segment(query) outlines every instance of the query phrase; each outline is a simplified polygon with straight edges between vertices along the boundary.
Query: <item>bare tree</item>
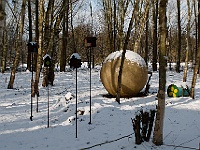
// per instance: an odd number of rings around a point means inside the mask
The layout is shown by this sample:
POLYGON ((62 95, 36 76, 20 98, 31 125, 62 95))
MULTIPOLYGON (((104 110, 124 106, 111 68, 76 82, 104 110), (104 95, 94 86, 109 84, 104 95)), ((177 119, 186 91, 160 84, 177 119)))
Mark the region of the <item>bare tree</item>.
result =
POLYGON ((156 117, 155 125, 154 130, 153 139, 153 143, 157 145, 162 145, 163 143, 163 127, 164 121, 165 103, 165 95, 166 77, 166 47, 167 29, 167 18, 166 16, 167 0, 161 0, 159 6, 159 33, 160 37, 159 52, 159 66, 160 64, 159 71, 159 82, 158 99, 158 103, 156 117))
MULTIPOLYGON (((198 38, 198 46, 197 53, 195 61, 195 65, 193 75, 192 83, 191 87, 191 91, 190 95, 194 100, 195 96, 194 93, 195 95, 195 88, 197 77, 199 67, 200 57, 200 38, 198 38)), ((199 33, 200 29, 200 13, 198 13, 198 33, 198 37, 200 37, 200 31, 199 33)), ((200 11, 200 0, 198 0, 198 12, 200 11)))
MULTIPOLYGON (((28 0, 28 12, 29 26, 29 42, 33 41, 32 40, 32 22, 31 11, 32 13, 31 8, 31 0, 28 0)), ((27 58, 27 69, 30 70, 31 70, 31 54, 29 51, 27 58)))
POLYGON ((8 89, 13 89, 13 86, 15 78, 16 69, 18 65, 19 61, 19 54, 22 44, 22 39, 24 27, 25 12, 26 0, 24 0, 22 1, 21 12, 21 18, 19 26, 19 32, 17 38, 17 42, 16 49, 15 58, 12 69, 10 77, 10 80, 8 85, 8 89))
POLYGON ((0 59, 1 63, 0 61, 0 65, 2 62, 2 70, 1 70, 3 74, 6 68, 6 62, 7 46, 7 37, 6 22, 5 6, 5 2, 6 1, 2 0, 0 2, 0 38, 1 36, 0 41, 0 52, 3 52, 0 54, 0 58, 1 56, 2 53, 2 60, 0 59))
POLYGON ((40 11, 39 20, 38 26, 39 30, 39 34, 38 43, 39 47, 38 50, 37 61, 36 72, 35 77, 34 92, 33 96, 35 96, 35 93, 38 97, 39 95, 39 90, 38 83, 39 85, 40 72, 42 64, 42 59, 43 43, 43 29, 44 13, 44 0, 40 0, 39 5, 39 13, 40 11))
MULTIPOLYGON (((0 36, 3 37, 3 30, 5 15, 5 1, 4 0, 0 0, 0 36)), ((1 48, 2 46, 2 37, 0 40, 1 48)))
POLYGON ((177 56, 176 71, 176 72, 180 73, 180 65, 181 51, 181 25, 180 12, 181 14, 180 9, 180 0, 177 0, 177 4, 178 16, 177 14, 178 19, 177 17, 178 23, 178 41, 177 56))
POLYGON ((125 43, 124 43, 122 55, 120 68, 118 78, 118 83, 116 96, 116 100, 120 105, 120 98, 121 84, 123 69, 124 62, 125 58, 126 51, 128 44, 128 43, 130 39, 131 32, 134 20, 134 15, 135 9, 134 11, 133 9, 132 14, 131 20, 130 20, 128 29, 127 34, 125 39, 125 43))
POLYGON ((145 25, 148 18, 147 19, 148 15, 146 14, 148 14, 150 6, 149 5, 149 0, 146 0, 145 7, 144 6, 144 11, 141 17, 139 19, 139 16, 137 16, 137 20, 139 20, 139 26, 135 32, 139 33, 135 35, 137 35, 137 38, 134 44, 134 49, 133 47, 134 52, 138 52, 137 53, 139 52, 139 47, 141 40, 143 34, 145 29, 145 25))
POLYGON ((108 39, 110 52, 113 52, 114 51, 114 47, 113 40, 114 39, 113 34, 113 11, 112 4, 112 0, 103 0, 104 15, 104 19, 106 23, 108 36, 108 39))
POLYGON ((117 24, 115 26, 117 25, 118 33, 119 48, 118 48, 119 50, 123 49, 124 39, 125 38, 124 33, 125 19, 127 11, 130 1, 131 0, 124 0, 126 1, 120 0, 118 2, 117 13, 118 11, 116 18, 118 18, 117 20, 117 24))
POLYGON ((189 55, 190 47, 190 28, 191 24, 190 26, 191 18, 191 13, 190 4, 190 0, 187 0, 188 11, 188 15, 187 30, 187 36, 186 43, 187 41, 186 54, 185 62, 184 71, 183 82, 186 82, 187 78, 188 64, 189 55))
POLYGON ((149 38, 149 9, 146 11, 148 11, 146 15, 147 15, 146 18, 146 26, 145 39, 145 55, 144 59, 147 65, 148 63, 148 58, 149 48, 149 44, 148 40, 149 42, 148 36, 149 38))
POLYGON ((62 10, 63 20, 62 29, 63 33, 62 38, 62 47, 61 51, 60 66, 60 71, 65 71, 66 63, 66 54, 68 39, 68 31, 69 15, 68 17, 69 11, 69 0, 64 1, 66 0, 64 0, 63 3, 63 12, 62 10))
POLYGON ((157 40, 158 42, 157 38, 158 40, 157 31, 157 27, 158 11, 158 0, 153 0, 153 7, 152 5, 153 9, 152 11, 153 15, 153 64, 152 62, 153 71, 157 71, 157 40))

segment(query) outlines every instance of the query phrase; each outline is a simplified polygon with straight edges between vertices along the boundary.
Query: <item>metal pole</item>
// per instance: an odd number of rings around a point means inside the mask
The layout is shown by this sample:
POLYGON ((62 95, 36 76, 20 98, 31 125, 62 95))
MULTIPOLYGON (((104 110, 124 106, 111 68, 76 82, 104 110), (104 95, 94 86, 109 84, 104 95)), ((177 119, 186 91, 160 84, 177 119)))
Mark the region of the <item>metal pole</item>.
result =
POLYGON ((36 107, 36 112, 38 112, 38 97, 37 95, 36 107))
POLYGON ((33 121, 32 117, 33 119, 32 112, 32 108, 33 103, 32 100, 33 102, 32 97, 33 88, 32 90, 33 82, 33 53, 31 53, 31 69, 32 73, 31 84, 31 113, 30 120, 33 121))
POLYGON ((91 64, 91 50, 92 48, 90 46, 90 120, 89 124, 90 124, 92 123, 91 118, 92 120, 91 115, 91 67, 92 69, 91 64))
MULTIPOLYGON (((49 128, 49 83, 48 83, 47 87, 48 86, 48 113, 47 116, 48 116, 48 124, 47 124, 47 128, 49 128)), ((49 82, 49 81, 48 81, 49 82)))
POLYGON ((78 104, 77 99, 77 67, 76 69, 76 139, 77 137, 77 132, 78 128, 77 121, 77 102, 78 104))

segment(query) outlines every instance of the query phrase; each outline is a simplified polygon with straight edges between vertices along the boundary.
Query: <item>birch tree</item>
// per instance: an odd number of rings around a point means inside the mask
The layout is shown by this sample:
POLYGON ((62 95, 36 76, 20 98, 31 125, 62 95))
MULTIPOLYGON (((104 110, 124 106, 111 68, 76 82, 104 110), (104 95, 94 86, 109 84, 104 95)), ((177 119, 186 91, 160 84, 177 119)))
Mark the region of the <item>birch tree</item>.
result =
MULTIPOLYGON (((198 44, 197 53, 195 61, 195 65, 193 73, 193 77, 191 87, 191 91, 190 95, 194 100, 195 96, 195 88, 197 77, 199 67, 200 57, 200 38, 198 38, 198 44)), ((200 37, 200 31, 199 33, 200 29, 200 13, 197 14, 198 18, 198 37, 200 37)), ((200 0, 198 0, 198 13, 200 10, 200 0)))
POLYGON ((27 9, 25 9, 26 7, 26 0, 23 0, 22 3, 20 16, 21 16, 19 23, 19 32, 17 36, 17 42, 16 46, 15 57, 11 73, 10 78, 8 85, 8 89, 13 89, 14 82, 15 78, 16 69, 18 65, 19 61, 19 54, 22 44, 22 39, 24 28, 25 11, 27 9))
POLYGON ((153 137, 153 143, 157 145, 162 145, 163 143, 163 131, 164 121, 165 103, 165 95, 166 77, 166 47, 167 29, 167 19, 166 15, 167 3, 169 1, 165 0, 161 0, 159 6, 159 33, 160 37, 159 50, 159 66, 160 64, 159 71, 159 82, 158 99, 158 103, 156 117, 154 130, 153 137))
POLYGON ((104 17, 105 23, 107 27, 108 39, 108 41, 110 52, 113 52, 114 50, 114 46, 113 41, 114 43, 113 38, 114 38, 113 35, 113 12, 112 14, 113 10, 112 5, 112 0, 104 0, 102 1, 103 5, 104 13, 104 17))
POLYGON ((35 96, 35 93, 38 97, 39 95, 39 90, 38 86, 39 82, 40 74, 41 67, 43 62, 42 61, 43 42, 43 28, 44 12, 44 0, 40 0, 39 5, 39 13, 40 11, 39 20, 38 26, 39 32, 38 45, 39 45, 37 57, 37 63, 35 76, 34 91, 33 96, 35 96))
POLYGON ((149 11, 150 6, 148 5, 150 4, 149 1, 150 0, 146 0, 146 2, 144 6, 144 12, 143 12, 141 17, 139 19, 139 16, 137 16, 137 20, 139 20, 139 23, 138 24, 140 25, 135 32, 137 32, 136 37, 137 37, 135 41, 133 51, 139 53, 139 47, 141 40, 143 34, 145 29, 145 25, 148 18, 148 15, 147 15, 149 11))
POLYGON ((184 71, 183 82, 186 82, 187 78, 188 64, 189 55, 190 47, 190 28, 191 16, 190 1, 191 0, 187 0, 188 14, 187 30, 187 36, 186 41, 187 45, 186 50, 186 55, 185 62, 184 71))
POLYGON ((124 62, 125 58, 126 51, 128 44, 128 43, 130 39, 131 32, 134 21, 134 17, 135 9, 134 11, 133 9, 132 14, 131 20, 130 20, 128 29, 125 40, 125 43, 124 43, 122 55, 120 68, 118 78, 118 84, 116 96, 116 100, 120 105, 120 98, 121 84, 123 69, 124 62))

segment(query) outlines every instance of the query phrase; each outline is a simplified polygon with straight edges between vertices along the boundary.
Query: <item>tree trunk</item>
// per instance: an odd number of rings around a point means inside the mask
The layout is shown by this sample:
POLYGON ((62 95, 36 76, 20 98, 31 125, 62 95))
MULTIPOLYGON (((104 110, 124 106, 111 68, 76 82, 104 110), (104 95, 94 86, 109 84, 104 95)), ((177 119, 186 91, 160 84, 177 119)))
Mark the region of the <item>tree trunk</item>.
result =
POLYGON ((157 37, 158 39, 157 34, 157 26, 158 10, 158 0, 153 0, 153 64, 152 62, 153 71, 157 71, 157 40, 158 42, 157 37))
POLYGON ((145 8, 143 18, 141 22, 140 21, 140 26, 139 31, 136 31, 140 33, 139 34, 134 44, 134 49, 133 47, 134 52, 138 53, 139 51, 139 47, 142 36, 145 28, 146 20, 147 22, 147 16, 149 15, 147 15, 149 11, 149 0, 147 0, 145 6, 145 8))
POLYGON ((118 78, 118 84, 116 97, 116 101, 120 104, 120 98, 121 84, 122 76, 123 68, 125 57, 125 55, 128 44, 130 37, 131 32, 134 20, 134 11, 133 9, 131 20, 130 20, 128 29, 125 41, 123 48, 122 56, 121 58, 121 62, 118 78))
POLYGON ((178 43, 177 56, 176 71, 176 72, 180 73, 180 66, 181 52, 181 27, 180 12, 180 0, 177 0, 177 4, 178 14, 178 43))
POLYGON ((44 55, 48 53, 48 55, 50 50, 51 52, 52 47, 53 29, 53 20, 54 22, 53 18, 53 14, 54 0, 49 0, 47 10, 45 14, 45 18, 44 18, 45 20, 44 35, 43 53, 44 55))
POLYGON ((43 49, 44 49, 43 51, 43 55, 47 54, 48 53, 51 57, 51 64, 49 68, 47 70, 44 66, 43 71, 43 77, 42 86, 44 87, 48 86, 49 82, 52 86, 53 85, 54 77, 54 62, 51 55, 49 54, 52 54, 53 48, 53 39, 54 35, 53 28, 53 14, 54 0, 50 0, 48 4, 48 6, 45 17, 45 21, 44 38, 44 44, 45 42, 43 49), (47 81, 46 79, 45 77, 47 77, 47 81))
MULTIPOLYGON (((193 75, 192 83, 191 87, 191 91, 190 95, 194 100, 195 96, 194 93, 195 95, 195 86, 197 78, 198 71, 199 67, 200 57, 200 38, 198 38, 198 43, 197 56, 195 60, 195 65, 193 75)), ((200 29, 200 14, 198 13, 198 37, 200 37, 200 31, 199 33, 200 29)), ((198 0, 198 12, 200 11, 200 0, 198 0)))
POLYGON ((164 121, 165 103, 165 95, 166 77, 166 49, 167 23, 166 10, 167 4, 167 0, 162 0, 161 2, 160 0, 159 13, 159 26, 160 38, 159 57, 159 65, 160 63, 159 72, 159 81, 158 100, 158 104, 156 116, 155 126, 154 128, 153 143, 157 145, 162 145, 163 143, 163 125, 164 121))
POLYGON ((114 50, 113 37, 114 37, 113 32, 113 22, 112 24, 113 20, 112 5, 112 0, 102 0, 103 4, 103 8, 105 12, 104 14, 104 18, 106 23, 108 36, 106 37, 108 37, 109 47, 110 52, 116 51, 114 50))
POLYGON ((4 19, 4 24, 3 39, 3 48, 2 63, 2 72, 3 74, 6 69, 6 64, 7 50, 7 36, 6 23, 6 19, 4 19))
POLYGON ((146 20, 147 18, 146 24, 146 28, 145 41, 145 55, 144 59, 147 65, 148 68, 148 53, 149 49, 148 44, 149 30, 149 20, 148 22, 149 18, 149 11, 148 9, 146 20))
POLYGON ((5 2, 4 0, 0 0, 0 52, 3 52, 3 53, 0 53, 0 58, 1 58, 2 55, 2 60, 0 59, 0 66, 2 66, 2 72, 4 72, 6 67, 5 64, 6 66, 6 57, 4 55, 4 50, 5 43, 6 41, 4 40, 5 36, 5 32, 6 32, 5 28, 6 28, 5 24, 6 20, 5 9, 5 2))
POLYGON ((39 29, 39 33, 38 46, 39 44, 37 59, 35 79, 34 91, 34 95, 40 96, 39 95, 39 90, 38 83, 39 85, 40 72, 42 64, 42 58, 43 42, 43 28, 44 12, 44 0, 40 0, 39 7, 40 12, 39 21, 39 25, 38 23, 39 29))
POLYGON ((23 0, 22 3, 21 13, 21 17, 19 30, 18 39, 17 37, 16 53, 15 58, 12 69, 10 79, 8 86, 8 89, 13 89, 13 86, 15 78, 16 69, 18 65, 19 61, 19 54, 20 50, 22 47, 22 39, 24 26, 25 12, 26 0, 23 0))
POLYGON ((190 4, 190 0, 187 0, 188 12, 188 16, 187 31, 187 39, 185 40, 187 40, 186 55, 185 62, 184 71, 183 82, 186 82, 187 78, 188 65, 188 61, 190 48, 190 25, 191 15, 190 4))
POLYGON ((69 0, 65 0, 67 1, 63 1, 63 13, 62 11, 63 17, 63 26, 62 24, 63 28, 62 43, 61 55, 60 62, 60 71, 65 71, 66 63, 66 54, 68 39, 68 27, 69 15, 68 17, 69 11, 69 0))
MULTIPOLYGON (((31 9, 31 0, 28 0, 28 12, 29 26, 29 42, 33 41, 32 40, 32 24, 31 9)), ((27 69, 30 70, 31 70, 31 53, 29 52, 27 56, 27 69)))
MULTIPOLYGON (((72 0, 70 2, 70 22, 72 35, 72 39, 74 52, 75 54, 77 52, 75 40, 74 28, 73 23, 73 11, 72 4, 72 0)), ((91 65, 90 64, 90 66, 91 66, 91 65)))
POLYGON ((195 47, 196 47, 194 52, 194 56, 193 54, 194 58, 192 59, 196 61, 198 48, 198 25, 197 18, 196 5, 196 0, 193 0, 194 14, 195 30, 196 28, 195 37, 196 41, 195 42, 195 47))

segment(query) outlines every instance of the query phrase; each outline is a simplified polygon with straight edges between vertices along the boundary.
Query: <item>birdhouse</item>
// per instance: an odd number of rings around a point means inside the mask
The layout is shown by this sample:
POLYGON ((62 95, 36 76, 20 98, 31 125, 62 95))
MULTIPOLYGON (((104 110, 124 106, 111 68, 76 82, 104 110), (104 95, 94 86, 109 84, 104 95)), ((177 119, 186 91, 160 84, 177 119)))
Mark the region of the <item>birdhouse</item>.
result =
POLYGON ((47 54, 43 57, 44 63, 44 67, 50 67, 51 63, 51 57, 47 54))
POLYGON ((85 47, 96 47, 96 39, 97 41, 96 37, 86 37, 85 40, 85 47))
POLYGON ((69 65, 70 63, 70 68, 77 68, 81 67, 82 63, 81 62, 81 58, 79 54, 77 53, 73 53, 70 58, 70 62, 69 65))
POLYGON ((37 42, 30 42, 27 44, 28 48, 28 52, 31 53, 38 53, 38 46, 37 42))

